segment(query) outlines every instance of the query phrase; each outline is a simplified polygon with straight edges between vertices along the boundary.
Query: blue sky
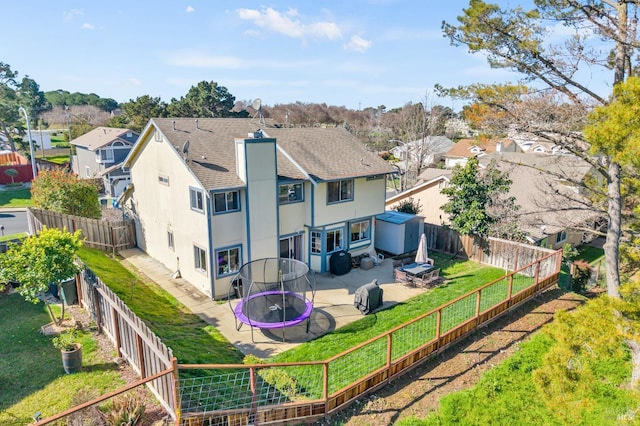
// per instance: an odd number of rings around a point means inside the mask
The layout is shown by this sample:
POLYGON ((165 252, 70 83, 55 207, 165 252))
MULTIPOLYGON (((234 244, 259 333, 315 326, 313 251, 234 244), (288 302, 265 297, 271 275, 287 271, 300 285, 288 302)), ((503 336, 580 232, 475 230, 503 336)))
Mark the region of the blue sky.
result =
MULTIPOLYGON (((516 76, 503 70, 491 70, 482 56, 469 54, 464 47, 453 47, 441 34, 441 21, 453 22, 469 2, 460 0, 439 1, 413 0, 272 1, 267 2, 219 0, 121 1, 24 0, 7 2, 2 9, 3 40, 0 61, 7 63, 22 76, 28 75, 38 83, 43 91, 62 89, 72 92, 93 93, 122 102, 147 94, 167 101, 185 95, 190 87, 205 79, 223 85, 239 100, 261 99, 267 105, 300 101, 344 106, 353 109, 382 105, 391 108, 423 100, 437 83, 447 87, 476 82, 490 83, 516 80, 516 76)), ((429 96, 428 101, 460 109, 462 105, 429 96)))

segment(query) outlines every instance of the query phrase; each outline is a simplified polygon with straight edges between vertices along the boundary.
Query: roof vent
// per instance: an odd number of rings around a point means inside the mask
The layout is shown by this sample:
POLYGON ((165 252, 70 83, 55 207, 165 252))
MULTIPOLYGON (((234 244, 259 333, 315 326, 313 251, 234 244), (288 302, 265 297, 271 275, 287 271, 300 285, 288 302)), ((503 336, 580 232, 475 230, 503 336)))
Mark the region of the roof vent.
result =
POLYGON ((198 119, 195 119, 195 126, 197 130, 200 130, 199 125, 198 119))
POLYGON ((256 138, 261 138, 263 137, 263 133, 262 129, 259 129, 253 133, 253 137, 256 138))
POLYGON ((173 130, 176 131, 176 122, 177 121, 173 120, 173 130))

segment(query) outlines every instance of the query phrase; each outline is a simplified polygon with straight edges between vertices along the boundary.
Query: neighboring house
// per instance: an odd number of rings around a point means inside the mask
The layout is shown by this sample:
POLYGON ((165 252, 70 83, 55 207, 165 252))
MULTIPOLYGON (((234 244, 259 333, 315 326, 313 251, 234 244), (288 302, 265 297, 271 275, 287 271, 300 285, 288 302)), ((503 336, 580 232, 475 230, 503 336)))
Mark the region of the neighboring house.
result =
POLYGON ((442 225, 449 224, 448 215, 442 211, 441 206, 448 202, 448 198, 440 192, 442 188, 449 184, 453 170, 447 169, 429 168, 424 170, 419 177, 419 182, 412 188, 403 192, 393 195, 387 197, 385 204, 387 210, 395 210, 399 204, 411 200, 420 204, 421 210, 417 213, 424 217, 424 222, 442 225))
POLYGON ((103 127, 99 127, 71 141, 71 145, 75 146, 75 154, 72 159, 72 171, 82 178, 102 178, 106 195, 116 198, 120 196, 130 181, 129 172, 121 168, 123 162, 136 142, 139 134, 128 129, 103 127))
MULTIPOLYGON (((532 244, 555 249, 561 248, 564 243, 576 245, 581 243, 587 229, 596 229, 602 217, 589 209, 590 204, 571 181, 581 182, 588 176, 596 177, 591 166, 575 156, 554 156, 543 154, 501 152, 480 157, 480 167, 486 167, 492 159, 496 159, 496 165, 499 170, 508 173, 512 182, 509 195, 515 197, 516 203, 520 208, 518 212, 518 228, 526 233, 528 241, 532 244)), ((451 170, 430 169, 426 170, 421 176, 422 183, 407 191, 387 198, 386 203, 387 209, 393 210, 400 202, 411 198, 420 202, 422 209, 420 213, 426 222, 441 225, 449 223, 448 214, 440 209, 449 199, 439 191, 450 182, 451 170)))
POLYGON ((344 249, 355 255, 373 250, 375 216, 384 212, 386 174, 394 172, 394 168, 366 148, 343 128, 276 128, 252 119, 213 118, 209 119, 151 119, 124 164, 130 169, 132 182, 120 200, 126 211, 135 221, 138 245, 151 256, 215 299, 227 297, 231 283, 241 265, 256 259, 272 257, 291 258, 303 261, 316 271, 328 271, 331 254, 344 249))
POLYGON ((546 139, 527 132, 517 132, 513 130, 509 132, 508 138, 514 141, 518 146, 522 152, 539 154, 562 155, 570 154, 570 152, 564 148, 546 139))
MULTIPOLYGON (((52 148, 51 135, 52 130, 31 130, 31 139, 35 142, 34 149, 38 150, 47 149, 47 150, 52 148)), ((26 136, 25 139, 29 139, 26 136)))
POLYGON ((508 139, 486 140, 484 141, 472 139, 463 139, 458 141, 455 145, 444 154, 445 168, 453 168, 457 165, 464 166, 469 158, 474 157, 481 157, 496 152, 521 152, 519 146, 512 141, 508 139))
POLYGON ((395 147, 389 150, 394 156, 402 161, 399 165, 403 170, 410 169, 416 169, 419 164, 421 169, 433 165, 440 161, 444 154, 448 152, 455 144, 452 140, 444 136, 429 136, 422 139, 409 142, 395 147))
POLYGON ((525 232, 529 243, 558 250, 563 244, 568 243, 574 246, 581 243, 588 229, 597 229, 603 216, 591 210, 592 204, 582 193, 580 184, 588 177, 595 179, 601 179, 592 166, 574 155, 556 155, 525 153, 497 153, 480 159, 481 166, 486 166, 492 158, 496 158, 498 169, 508 174, 512 182, 509 195, 515 197, 516 203, 520 207, 518 227, 525 232))

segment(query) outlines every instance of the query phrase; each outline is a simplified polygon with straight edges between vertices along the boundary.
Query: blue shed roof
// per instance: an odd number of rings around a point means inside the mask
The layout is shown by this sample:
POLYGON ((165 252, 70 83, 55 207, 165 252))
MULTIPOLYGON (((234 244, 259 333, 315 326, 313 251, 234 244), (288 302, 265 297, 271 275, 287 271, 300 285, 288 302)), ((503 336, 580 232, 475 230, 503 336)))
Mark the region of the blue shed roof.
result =
POLYGON ((376 220, 378 220, 395 224, 403 224, 412 220, 413 219, 418 218, 422 219, 423 217, 412 214, 402 212, 392 211, 385 211, 385 213, 376 216, 376 220))

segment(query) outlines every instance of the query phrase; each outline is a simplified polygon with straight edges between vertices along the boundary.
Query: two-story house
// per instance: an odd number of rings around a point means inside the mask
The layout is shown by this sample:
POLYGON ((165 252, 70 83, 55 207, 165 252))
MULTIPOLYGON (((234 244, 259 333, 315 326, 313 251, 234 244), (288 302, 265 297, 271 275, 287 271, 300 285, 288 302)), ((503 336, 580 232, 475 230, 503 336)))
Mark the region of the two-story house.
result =
POLYGON ((374 248, 374 218, 385 210, 385 177, 393 168, 342 128, 276 128, 252 119, 202 118, 198 119, 151 119, 124 164, 131 170, 131 184, 120 201, 135 222, 139 247, 202 291, 217 299, 227 297, 231 281, 242 264, 256 259, 274 257, 293 258, 307 263, 313 271, 329 271, 329 258, 342 249, 358 255, 374 248))
POLYGON ((72 158, 72 171, 82 178, 99 178, 103 180, 106 195, 113 197, 119 197, 129 182, 129 172, 122 168, 122 164, 136 142, 139 134, 128 129, 103 127, 99 127, 74 139, 69 143, 75 147, 75 154, 72 158))

